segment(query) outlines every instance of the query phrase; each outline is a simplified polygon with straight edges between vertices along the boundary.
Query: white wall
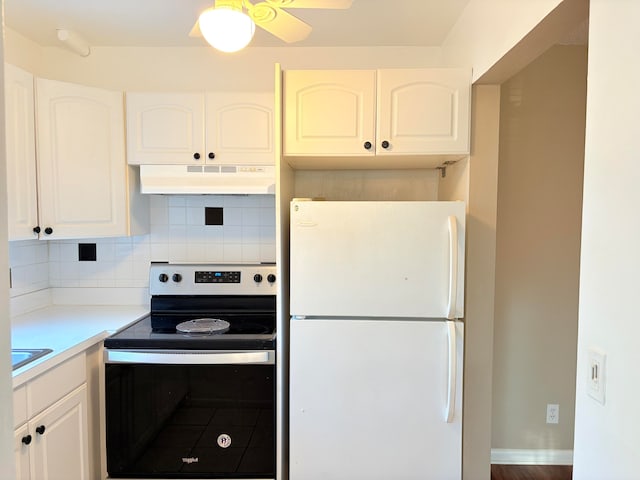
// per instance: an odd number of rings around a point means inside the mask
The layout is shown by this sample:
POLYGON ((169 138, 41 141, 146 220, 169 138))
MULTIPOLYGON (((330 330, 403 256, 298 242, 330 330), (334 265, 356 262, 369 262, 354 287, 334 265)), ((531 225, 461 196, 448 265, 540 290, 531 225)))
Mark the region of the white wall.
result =
MULTIPOLYGON (((7 207, 6 188, 1 188, 0 193, 0 406, 0 467, 0 478, 15 478, 13 424, 12 391, 12 383, 10 353, 10 339, 9 300, 8 289, 9 291, 8 271, 7 230, 7 207)), ((6 185, 6 170, 4 104, 4 95, 0 95, 0 185, 6 185)), ((0 61, 0 91, 4 93, 4 69, 0 61)), ((0 34, 0 60, 2 56, 4 36, 0 34)), ((2 33, 3 17, 3 9, 0 8, 0 33, 2 33)), ((2 1, 0 0, 0 7, 2 7, 2 1)))
POLYGON ((221 53, 209 47, 141 48, 123 47, 93 47, 88 57, 81 57, 62 48, 52 47, 42 48, 13 31, 7 29, 7 44, 6 61, 44 77, 110 89, 127 91, 202 91, 206 90, 235 91, 274 91, 274 63, 281 63, 283 69, 354 68, 399 68, 441 66, 441 49, 434 47, 376 47, 330 48, 308 47, 267 48, 251 47, 231 55, 221 53))
POLYGON ((575 444, 574 451, 574 480, 601 479, 632 480, 640 477, 640 468, 638 464, 640 412, 640 375, 637 370, 640 363, 640 315, 635 304, 639 293, 638 272, 640 268, 640 217, 638 211, 640 204, 640 162, 638 156, 640 97, 638 86, 640 75, 640 57, 637 52, 640 41, 640 3, 635 0, 591 0, 590 12, 586 142, 580 290, 575 444), (606 377, 605 404, 601 405, 587 395, 587 352, 592 346, 606 353, 606 377))
POLYGON ((449 64, 473 65, 473 82, 477 80, 504 56, 559 4, 563 0, 471 0, 443 43, 443 59, 449 64))

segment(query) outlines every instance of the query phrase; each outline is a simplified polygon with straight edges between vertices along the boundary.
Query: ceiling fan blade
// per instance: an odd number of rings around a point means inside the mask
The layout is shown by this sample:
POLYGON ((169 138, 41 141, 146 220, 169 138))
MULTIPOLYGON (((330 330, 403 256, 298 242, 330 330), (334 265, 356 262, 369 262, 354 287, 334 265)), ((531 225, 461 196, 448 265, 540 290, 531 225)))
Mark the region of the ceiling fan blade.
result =
POLYGON ((346 9, 350 8, 352 4, 352 0, 265 0, 269 5, 278 8, 302 8, 325 9, 346 9))
POLYGON ((199 26, 199 22, 197 19, 194 25, 190 31, 188 36, 194 38, 203 37, 199 26))
POLYGON ((255 24, 277 37, 288 43, 296 42, 305 39, 312 30, 311 26, 294 16, 279 8, 275 8, 266 2, 261 2, 251 7, 249 11, 249 16, 254 20, 255 24))

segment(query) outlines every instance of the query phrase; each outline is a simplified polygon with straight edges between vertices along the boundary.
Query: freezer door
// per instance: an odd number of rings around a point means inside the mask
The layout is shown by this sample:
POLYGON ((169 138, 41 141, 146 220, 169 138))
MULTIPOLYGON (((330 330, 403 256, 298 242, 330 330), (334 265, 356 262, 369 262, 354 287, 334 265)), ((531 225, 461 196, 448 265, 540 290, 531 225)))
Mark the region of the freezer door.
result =
POLYGON ((461 480, 463 326, 461 322, 445 322, 327 319, 292 319, 291 326, 290 424, 290 480, 461 480), (453 324, 453 333, 448 329, 453 324))
POLYGON ((462 202, 315 202, 294 200, 291 205, 291 314, 298 316, 353 316, 458 318, 463 317, 464 271, 465 208, 462 202))

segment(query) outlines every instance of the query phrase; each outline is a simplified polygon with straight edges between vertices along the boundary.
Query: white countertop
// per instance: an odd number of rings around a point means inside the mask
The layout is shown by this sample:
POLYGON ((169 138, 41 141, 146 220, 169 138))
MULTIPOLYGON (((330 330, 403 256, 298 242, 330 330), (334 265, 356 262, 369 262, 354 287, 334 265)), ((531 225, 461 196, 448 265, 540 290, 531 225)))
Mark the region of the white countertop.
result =
POLYGON ((50 348, 52 352, 28 364, 13 371, 13 388, 17 387, 29 380, 82 351, 101 341, 110 334, 132 323, 147 314, 149 309, 148 305, 132 306, 72 306, 56 305, 39 309, 13 318, 11 324, 12 348, 33 349, 38 348, 50 348))

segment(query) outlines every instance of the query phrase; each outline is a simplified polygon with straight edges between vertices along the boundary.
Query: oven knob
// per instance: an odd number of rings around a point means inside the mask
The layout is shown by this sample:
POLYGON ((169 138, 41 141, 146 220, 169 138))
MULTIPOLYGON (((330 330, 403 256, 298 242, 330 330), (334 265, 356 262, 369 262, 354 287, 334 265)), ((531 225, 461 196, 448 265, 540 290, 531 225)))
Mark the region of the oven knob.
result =
POLYGON ((268 282, 273 283, 276 281, 276 275, 274 274, 269 274, 267 277, 268 282))
POLYGON ((182 275, 177 273, 176 273, 172 275, 172 280, 177 283, 181 281, 182 279, 182 275))
POLYGON ((261 274, 255 274, 253 278, 256 283, 258 283, 262 282, 263 278, 261 274))
POLYGON ((168 280, 168 275, 164 273, 163 273, 159 275, 158 280, 163 283, 166 283, 168 280))

